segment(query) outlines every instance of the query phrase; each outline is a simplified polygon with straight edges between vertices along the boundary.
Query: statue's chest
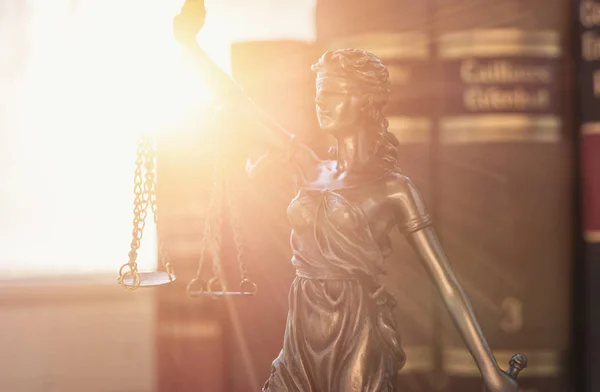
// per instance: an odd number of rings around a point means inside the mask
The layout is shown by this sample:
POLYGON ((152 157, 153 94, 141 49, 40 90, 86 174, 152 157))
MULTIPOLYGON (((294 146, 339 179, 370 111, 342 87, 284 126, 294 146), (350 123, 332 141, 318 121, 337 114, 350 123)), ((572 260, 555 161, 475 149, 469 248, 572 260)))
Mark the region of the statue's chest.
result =
POLYGON ((336 183, 329 183, 330 188, 322 185, 319 187, 301 188, 288 207, 288 218, 294 230, 302 232, 308 230, 317 230, 321 227, 331 227, 342 233, 359 231, 367 227, 376 234, 389 225, 390 215, 387 211, 385 185, 373 183, 365 185, 339 188, 335 188, 336 183))

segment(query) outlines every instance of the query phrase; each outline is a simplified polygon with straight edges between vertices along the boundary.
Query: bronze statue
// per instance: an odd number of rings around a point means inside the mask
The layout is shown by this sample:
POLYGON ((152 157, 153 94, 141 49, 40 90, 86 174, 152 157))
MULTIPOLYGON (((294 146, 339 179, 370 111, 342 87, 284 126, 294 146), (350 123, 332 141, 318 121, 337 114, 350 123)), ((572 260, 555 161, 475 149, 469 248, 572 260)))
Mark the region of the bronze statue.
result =
POLYGON ((373 391, 397 391, 396 379, 405 359, 393 316, 394 298, 377 282, 377 276, 383 273, 383 261, 390 252, 389 233, 400 229, 420 258, 437 286, 447 308, 481 372, 485 385, 490 392, 517 392, 515 377, 524 364, 515 364, 507 373, 500 369, 479 326, 468 299, 454 275, 434 230, 431 219, 414 184, 401 171, 396 162, 398 141, 387 129, 388 123, 382 111, 390 93, 389 71, 375 55, 359 49, 342 49, 325 53, 313 67, 316 77, 316 110, 321 129, 337 140, 336 159, 322 161, 305 145, 296 141, 293 135, 280 127, 254 105, 228 76, 218 68, 194 41, 203 19, 193 14, 193 2, 189 1, 174 22, 175 35, 212 85, 217 99, 260 125, 261 135, 270 152, 256 163, 248 166, 249 172, 254 175, 271 164, 288 165, 294 174, 298 192, 286 211, 293 228, 291 235, 292 262, 298 272, 289 292, 289 311, 282 351, 273 363, 271 373, 263 388, 264 392, 287 391, 310 392, 373 391))

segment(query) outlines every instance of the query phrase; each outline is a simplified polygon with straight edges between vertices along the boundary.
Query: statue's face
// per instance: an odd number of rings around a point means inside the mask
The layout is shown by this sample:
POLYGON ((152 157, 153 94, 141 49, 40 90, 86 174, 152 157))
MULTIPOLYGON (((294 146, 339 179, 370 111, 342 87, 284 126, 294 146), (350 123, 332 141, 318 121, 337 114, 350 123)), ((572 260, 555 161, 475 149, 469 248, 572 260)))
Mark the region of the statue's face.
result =
POLYGON ((356 95, 351 93, 347 81, 343 78, 332 76, 326 76, 320 73, 317 75, 316 96, 315 100, 317 116, 321 129, 336 135, 340 135, 344 133, 351 132, 356 126, 360 119, 360 111, 362 100, 356 95))

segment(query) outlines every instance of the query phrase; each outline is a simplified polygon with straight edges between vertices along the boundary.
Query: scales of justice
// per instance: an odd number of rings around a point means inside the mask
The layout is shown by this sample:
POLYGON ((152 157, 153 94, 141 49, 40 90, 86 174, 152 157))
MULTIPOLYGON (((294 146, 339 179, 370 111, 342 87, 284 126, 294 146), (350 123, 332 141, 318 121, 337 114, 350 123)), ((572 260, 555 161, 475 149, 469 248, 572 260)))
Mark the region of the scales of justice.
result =
MULTIPOLYGON (((270 151, 247 171, 255 173, 266 165, 290 165, 296 180, 297 196, 291 201, 287 212, 293 228, 291 242, 297 275, 290 289, 290 305, 283 346, 261 391, 336 392, 397 392, 397 374, 406 362, 394 318, 395 300, 377 280, 386 251, 386 240, 392 227, 400 229, 429 272, 457 328, 480 370, 487 392, 518 392, 517 376, 528 364, 524 354, 513 355, 506 372, 500 368, 481 330, 468 300, 452 272, 418 191, 396 166, 397 140, 388 130, 383 111, 391 86, 387 69, 375 55, 359 49, 342 49, 326 52, 313 67, 316 74, 317 94, 315 99, 320 126, 337 139, 336 160, 323 161, 252 103, 239 87, 197 46, 196 36, 204 23, 206 12, 203 0, 187 0, 174 20, 174 35, 210 86, 215 100, 258 125, 270 151), (332 366, 315 366, 325 358, 332 366), (317 346, 322 350, 317 353, 312 349, 317 346)), ((213 180, 200 248, 201 252, 197 275, 186 286, 188 296, 222 298, 230 296, 254 296, 258 286, 248 278, 246 266, 242 259, 241 231, 230 179, 222 175, 222 162, 216 160, 212 172, 213 180), (223 205, 228 208, 241 276, 237 290, 228 290, 221 272, 220 241, 223 205), (211 259, 213 276, 205 281, 200 277, 206 255, 211 259)), ((129 261, 120 267, 118 282, 126 291, 160 286, 176 281, 168 250, 158 231, 158 254, 164 271, 139 272, 136 260, 149 209, 158 226, 159 210, 156 196, 155 137, 143 134, 138 141, 136 167, 134 174, 134 219, 129 261)))

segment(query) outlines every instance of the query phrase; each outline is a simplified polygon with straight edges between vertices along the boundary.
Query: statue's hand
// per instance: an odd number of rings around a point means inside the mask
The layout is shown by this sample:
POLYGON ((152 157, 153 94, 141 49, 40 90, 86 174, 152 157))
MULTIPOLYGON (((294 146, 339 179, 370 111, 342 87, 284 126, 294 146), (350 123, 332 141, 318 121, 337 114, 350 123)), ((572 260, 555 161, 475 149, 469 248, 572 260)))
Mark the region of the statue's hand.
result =
POLYGON ((178 43, 184 47, 190 47, 196 45, 196 37, 204 24, 206 13, 204 4, 204 0, 186 0, 179 14, 174 18, 173 25, 173 32, 178 43))

